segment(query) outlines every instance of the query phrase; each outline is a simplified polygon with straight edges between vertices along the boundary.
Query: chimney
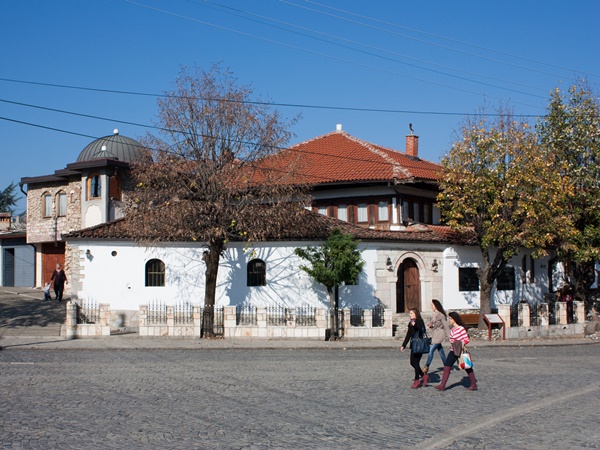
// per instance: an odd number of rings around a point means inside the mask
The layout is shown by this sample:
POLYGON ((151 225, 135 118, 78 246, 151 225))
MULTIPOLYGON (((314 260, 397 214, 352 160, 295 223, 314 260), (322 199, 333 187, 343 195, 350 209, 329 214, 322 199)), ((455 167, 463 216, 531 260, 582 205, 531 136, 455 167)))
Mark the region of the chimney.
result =
POLYGON ((419 136, 413 135, 415 134, 411 134, 406 136, 406 154, 411 156, 418 157, 418 142, 419 136))

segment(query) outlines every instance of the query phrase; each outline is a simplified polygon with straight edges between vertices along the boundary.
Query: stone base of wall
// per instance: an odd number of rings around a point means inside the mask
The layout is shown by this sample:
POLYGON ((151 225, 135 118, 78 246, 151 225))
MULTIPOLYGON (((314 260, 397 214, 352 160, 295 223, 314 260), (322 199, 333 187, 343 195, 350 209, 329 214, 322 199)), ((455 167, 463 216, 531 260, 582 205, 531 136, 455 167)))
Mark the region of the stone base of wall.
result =
POLYGON ((148 326, 139 326, 139 336, 151 336, 155 337, 164 336, 187 337, 200 337, 201 333, 200 326, 186 325, 177 325, 173 326, 163 325, 152 325, 148 326))
POLYGON ((518 327, 510 327, 506 328, 506 339, 520 339, 561 338, 568 337, 579 338, 584 336, 584 328, 585 324, 578 323, 574 324, 554 325, 540 326, 518 327))
POLYGON ((111 330, 109 326, 103 326, 95 324, 78 324, 76 328, 76 337, 97 337, 110 336, 111 330))

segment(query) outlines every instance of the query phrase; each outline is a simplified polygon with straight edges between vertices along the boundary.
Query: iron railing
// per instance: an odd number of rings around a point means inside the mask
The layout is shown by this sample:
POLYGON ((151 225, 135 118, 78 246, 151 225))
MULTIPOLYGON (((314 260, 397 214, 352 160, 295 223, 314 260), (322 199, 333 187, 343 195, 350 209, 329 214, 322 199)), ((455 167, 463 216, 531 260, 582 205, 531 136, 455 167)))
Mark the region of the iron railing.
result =
POLYGON ((99 322, 100 314, 100 307, 94 300, 88 299, 77 303, 77 324, 94 324, 99 322))
POLYGON ((236 325, 257 325, 257 310, 255 306, 249 305, 236 305, 236 325))
POLYGON ((375 327, 383 327, 385 324, 385 308, 383 305, 380 304, 376 305, 372 308, 372 326, 375 327))
POLYGON ((306 305, 296 308, 296 326, 316 326, 316 318, 317 308, 306 305))
POLYGON ((267 326, 284 326, 287 324, 288 310, 283 306, 271 306, 266 308, 266 316, 267 326))
POLYGON ((216 306, 212 305, 210 306, 205 306, 202 310, 202 324, 201 337, 224 336, 224 310, 222 306, 216 306))
POLYGON ((149 302, 147 309, 147 321, 148 325, 167 324, 167 311, 165 303, 157 300, 149 302))
POLYGON ((178 325, 182 325, 193 324, 193 304, 185 302, 183 303, 179 303, 174 305, 173 310, 174 320, 174 324, 178 325))
POLYGON ((350 325, 354 327, 360 327, 365 325, 364 316, 364 309, 359 306, 353 306, 351 307, 350 308, 350 325))

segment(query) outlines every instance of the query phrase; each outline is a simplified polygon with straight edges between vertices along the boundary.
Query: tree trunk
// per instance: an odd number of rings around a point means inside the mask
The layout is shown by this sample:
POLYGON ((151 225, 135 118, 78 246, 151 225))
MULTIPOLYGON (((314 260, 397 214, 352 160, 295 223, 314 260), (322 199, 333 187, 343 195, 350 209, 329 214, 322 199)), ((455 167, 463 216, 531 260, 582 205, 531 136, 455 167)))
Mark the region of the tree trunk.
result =
POLYGON ((336 292, 335 294, 336 287, 330 288, 328 286, 327 291, 329 296, 330 304, 330 319, 329 340, 337 340, 338 336, 339 329, 338 322, 338 314, 336 300, 336 292))
POLYGON ((483 315, 491 313, 491 292, 493 284, 489 282, 488 277, 484 276, 481 277, 480 284, 481 282, 480 291, 480 312, 478 324, 478 329, 487 329, 487 325, 483 319, 483 315))
POLYGON ((219 267, 220 255, 223 247, 217 242, 213 243, 210 243, 209 248, 203 255, 203 259, 206 264, 205 279, 205 298, 204 303, 203 326, 204 336, 209 337, 214 337, 214 310, 218 272, 219 267))

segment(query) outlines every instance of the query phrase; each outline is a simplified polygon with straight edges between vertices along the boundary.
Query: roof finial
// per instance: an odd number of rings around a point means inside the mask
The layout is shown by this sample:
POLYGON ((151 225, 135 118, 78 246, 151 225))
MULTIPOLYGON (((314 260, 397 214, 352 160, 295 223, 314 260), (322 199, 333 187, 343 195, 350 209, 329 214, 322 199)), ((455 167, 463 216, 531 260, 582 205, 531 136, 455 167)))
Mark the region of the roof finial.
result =
POLYGON ((119 131, 116 127, 113 131, 114 136, 115 135, 118 135, 119 133, 119 131))
POLYGON ((336 124, 336 131, 342 131, 342 124, 336 124))

